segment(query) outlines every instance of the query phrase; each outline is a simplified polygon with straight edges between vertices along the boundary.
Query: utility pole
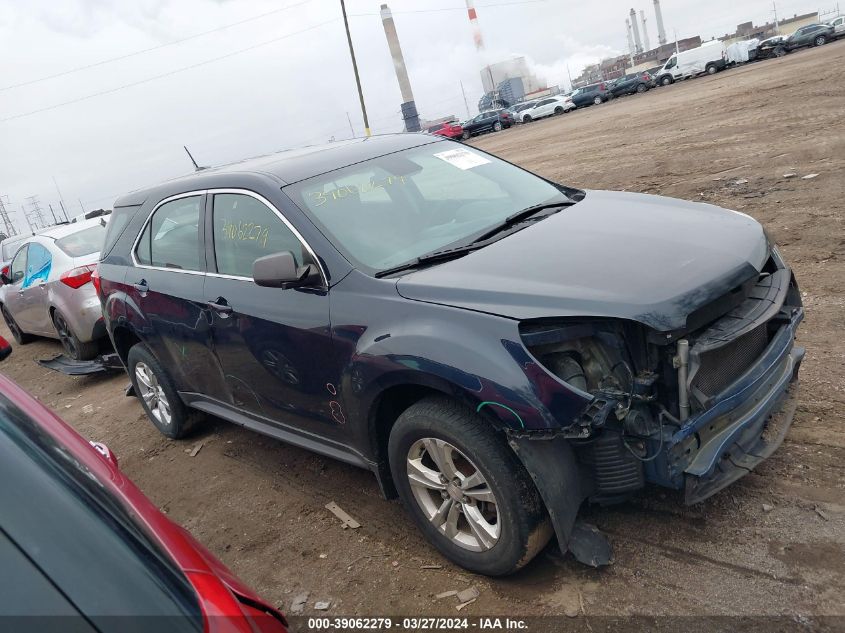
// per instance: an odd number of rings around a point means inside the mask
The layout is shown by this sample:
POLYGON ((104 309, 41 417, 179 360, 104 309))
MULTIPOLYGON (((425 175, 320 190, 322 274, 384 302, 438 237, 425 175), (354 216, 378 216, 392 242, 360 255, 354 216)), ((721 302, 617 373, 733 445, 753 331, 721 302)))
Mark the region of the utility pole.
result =
POLYGON ((38 195, 34 195, 26 198, 27 203, 29 206, 29 212, 24 212, 31 227, 34 224, 36 228, 41 229, 46 228, 46 221, 43 215, 43 211, 40 206, 40 201, 38 195))
POLYGON ((468 121, 471 117, 472 119, 464 87, 462 81, 458 82, 460 83, 461 90, 467 113, 467 119, 468 121))
POLYGON ((65 222, 69 222, 69 218, 68 217, 67 212, 62 201, 60 200, 59 204, 63 214, 65 222))
POLYGON ((777 10, 776 1, 773 1, 773 8, 774 18, 775 32, 780 35, 779 20, 778 22, 777 10))
POLYGON ((5 233, 7 237, 16 236, 17 232, 14 225, 11 220, 7 209, 5 205, 8 203, 8 197, 4 196, 0 196, 0 221, 2 221, 5 228, 5 233))
POLYGON ((81 199, 78 198, 78 201, 83 214, 85 213, 85 211, 84 206, 81 200, 81 199))
POLYGON ((673 29, 675 38, 675 42, 676 54, 679 54, 679 43, 677 33, 677 29, 673 29))
POLYGON ((28 215, 27 214, 23 205, 21 205, 21 211, 29 227, 30 231, 30 233, 34 234, 35 233, 35 229, 33 227, 28 215))
POLYGON ((353 140, 355 137, 356 139, 354 129, 349 112, 347 110, 346 114, 353 140))
POLYGON ((58 185, 55 177, 53 175, 52 179, 57 192, 58 193, 60 202, 63 203, 63 197, 58 185))
POLYGON ((345 4, 344 0, 340 0, 346 34, 357 87, 363 119, 366 137, 371 137, 371 131, 368 118, 358 69, 349 27, 345 4))

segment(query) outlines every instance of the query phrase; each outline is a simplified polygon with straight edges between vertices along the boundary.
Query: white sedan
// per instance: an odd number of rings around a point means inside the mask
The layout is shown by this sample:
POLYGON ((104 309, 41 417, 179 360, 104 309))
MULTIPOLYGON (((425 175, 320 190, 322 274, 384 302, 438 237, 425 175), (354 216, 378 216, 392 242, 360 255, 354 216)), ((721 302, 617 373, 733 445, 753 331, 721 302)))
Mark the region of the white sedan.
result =
POLYGON ((534 120, 571 111, 577 107, 569 97, 561 96, 554 96, 540 99, 531 107, 519 112, 519 120, 523 123, 528 123, 534 120))

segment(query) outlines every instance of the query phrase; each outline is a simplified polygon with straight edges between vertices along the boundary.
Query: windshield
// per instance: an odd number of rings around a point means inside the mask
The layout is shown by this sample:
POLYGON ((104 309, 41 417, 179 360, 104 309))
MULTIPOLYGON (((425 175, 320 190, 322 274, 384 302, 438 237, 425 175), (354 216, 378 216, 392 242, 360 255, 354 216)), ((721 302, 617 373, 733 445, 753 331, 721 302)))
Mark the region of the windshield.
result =
POLYGON ((514 213, 532 206, 563 198, 564 194, 555 186, 528 172, 489 155, 453 143, 441 142, 384 156, 318 176, 284 189, 344 255, 354 264, 373 272, 387 269, 448 246, 466 243, 498 224, 514 213))

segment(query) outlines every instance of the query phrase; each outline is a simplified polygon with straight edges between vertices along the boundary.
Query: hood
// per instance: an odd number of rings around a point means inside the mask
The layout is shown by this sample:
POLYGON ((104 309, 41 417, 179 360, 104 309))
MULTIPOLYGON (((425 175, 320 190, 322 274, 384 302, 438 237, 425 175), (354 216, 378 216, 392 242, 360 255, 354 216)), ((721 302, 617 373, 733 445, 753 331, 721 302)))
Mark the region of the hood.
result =
POLYGON ((461 258, 406 275, 397 282, 398 293, 409 299, 457 307, 518 319, 578 316, 622 318, 637 321, 661 332, 683 329, 690 313, 730 291, 759 272, 768 257, 769 243, 761 225, 749 216, 710 205, 641 194, 589 191, 582 201, 501 240, 461 258))

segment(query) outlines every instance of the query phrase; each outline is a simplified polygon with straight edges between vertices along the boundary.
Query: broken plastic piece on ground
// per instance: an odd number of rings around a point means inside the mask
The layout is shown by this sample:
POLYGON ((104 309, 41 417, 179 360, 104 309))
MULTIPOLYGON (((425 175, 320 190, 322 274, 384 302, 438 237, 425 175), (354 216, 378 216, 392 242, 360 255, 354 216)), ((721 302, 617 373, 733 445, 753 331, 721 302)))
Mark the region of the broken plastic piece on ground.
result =
POLYGON ((594 567, 609 565, 612 557, 612 548, 605 535, 600 532, 597 527, 577 519, 572 530, 568 546, 576 559, 582 563, 594 567))
POLYGON ((341 520, 343 528, 347 528, 356 529, 360 527, 360 523, 359 523, 349 515, 334 502, 329 502, 325 507, 339 519, 341 520))
POLYGON ((111 353, 99 356, 93 360, 83 361, 74 360, 67 357, 63 354, 55 357, 49 360, 38 360, 37 363, 46 368, 68 375, 87 375, 115 371, 123 371, 123 366, 117 353, 111 353))
POLYGON ((477 599, 480 595, 480 591, 474 586, 472 586, 467 589, 461 591, 456 594, 456 596, 459 602, 464 603, 477 599))
POLYGON ((315 602, 314 609, 317 610, 328 610, 331 604, 330 601, 317 601, 319 602, 315 602))

